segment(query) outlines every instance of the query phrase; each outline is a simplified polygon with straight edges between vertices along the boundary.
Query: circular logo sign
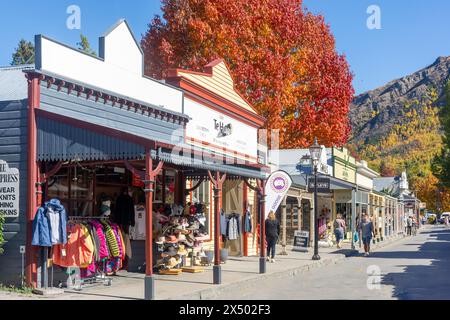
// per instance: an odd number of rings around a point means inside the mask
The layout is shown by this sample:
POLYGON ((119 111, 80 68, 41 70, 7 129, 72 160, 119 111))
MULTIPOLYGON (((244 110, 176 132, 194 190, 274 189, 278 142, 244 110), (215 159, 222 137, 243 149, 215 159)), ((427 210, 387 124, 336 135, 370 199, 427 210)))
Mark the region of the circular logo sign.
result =
POLYGON ((287 177, 286 177, 282 174, 275 174, 272 178, 270 182, 271 189, 275 192, 280 193, 281 193, 287 190, 289 183, 287 177))

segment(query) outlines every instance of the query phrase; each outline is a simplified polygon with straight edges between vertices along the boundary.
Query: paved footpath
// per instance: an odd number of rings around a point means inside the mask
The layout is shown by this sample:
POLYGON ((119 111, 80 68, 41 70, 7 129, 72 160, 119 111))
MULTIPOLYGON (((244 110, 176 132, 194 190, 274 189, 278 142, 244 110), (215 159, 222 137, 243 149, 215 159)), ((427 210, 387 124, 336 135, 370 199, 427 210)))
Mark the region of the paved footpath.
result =
POLYGON ((286 277, 285 279, 269 280, 250 288, 245 288, 233 294, 218 295, 217 299, 298 299, 302 300, 317 299, 400 299, 404 300, 419 299, 450 299, 450 230, 442 226, 427 226, 424 230, 415 237, 407 237, 374 252, 367 258, 360 255, 348 258, 344 263, 328 266, 310 271, 307 276, 293 277, 286 277))
MULTIPOLYGON (((434 234, 441 238, 450 237, 450 233, 440 229, 430 229, 423 230, 425 231, 414 238, 408 237, 380 243, 376 252, 370 258, 358 257, 345 257, 356 252, 351 251, 348 243, 342 251, 335 248, 320 248, 321 261, 311 261, 311 253, 292 252, 288 246, 288 256, 276 256, 277 263, 267 263, 267 273, 263 275, 258 274, 258 257, 232 258, 222 265, 222 285, 212 285, 212 267, 206 267, 204 273, 194 274, 184 273, 179 276, 168 276, 156 275, 156 299, 225 299, 230 300, 243 299, 372 299, 392 297, 392 278, 403 280, 406 284, 411 280, 402 277, 411 273, 414 266, 424 268, 422 273, 426 275, 434 273, 432 267, 438 268, 442 274, 444 266, 439 263, 442 249, 447 251, 447 264, 449 251, 448 242, 436 242, 434 234), (380 266, 384 281, 380 290, 368 290, 366 285, 367 279, 367 268, 370 264, 380 266), (437 265, 428 266, 432 263, 433 255, 437 257, 437 265), (423 249, 418 248, 422 245, 423 249)), ((54 297, 22 296, 0 292, 0 299, 26 299, 89 300, 120 299, 144 299, 143 274, 120 272, 110 287, 100 285, 84 288, 81 292, 67 291, 62 295, 54 297)), ((408 298, 403 291, 399 290, 394 296, 408 298)))

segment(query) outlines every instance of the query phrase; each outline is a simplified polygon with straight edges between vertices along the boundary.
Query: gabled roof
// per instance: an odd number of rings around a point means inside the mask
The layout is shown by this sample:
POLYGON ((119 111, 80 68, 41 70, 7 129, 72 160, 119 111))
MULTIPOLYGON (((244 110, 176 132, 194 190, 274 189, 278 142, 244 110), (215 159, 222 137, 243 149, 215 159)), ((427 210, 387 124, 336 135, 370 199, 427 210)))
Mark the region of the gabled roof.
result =
POLYGON ((201 86, 211 92, 257 115, 257 113, 250 104, 235 88, 233 79, 231 73, 223 59, 216 59, 204 67, 204 72, 198 72, 181 69, 173 69, 169 71, 169 77, 182 77, 201 86))
POLYGON ((22 66, 0 67, 0 101, 12 101, 23 100, 28 98, 28 91, 27 80, 23 71, 28 70, 34 69, 34 65, 20 65, 22 66))

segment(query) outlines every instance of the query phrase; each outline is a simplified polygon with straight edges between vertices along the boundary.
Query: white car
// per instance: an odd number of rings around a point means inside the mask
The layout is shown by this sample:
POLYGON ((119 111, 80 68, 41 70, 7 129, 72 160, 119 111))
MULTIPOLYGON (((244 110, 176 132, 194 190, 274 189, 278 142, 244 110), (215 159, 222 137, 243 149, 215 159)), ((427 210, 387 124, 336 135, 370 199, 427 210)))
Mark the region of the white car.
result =
POLYGON ((450 212, 443 212, 440 217, 440 222, 443 223, 445 222, 445 218, 449 218, 450 221, 450 212))

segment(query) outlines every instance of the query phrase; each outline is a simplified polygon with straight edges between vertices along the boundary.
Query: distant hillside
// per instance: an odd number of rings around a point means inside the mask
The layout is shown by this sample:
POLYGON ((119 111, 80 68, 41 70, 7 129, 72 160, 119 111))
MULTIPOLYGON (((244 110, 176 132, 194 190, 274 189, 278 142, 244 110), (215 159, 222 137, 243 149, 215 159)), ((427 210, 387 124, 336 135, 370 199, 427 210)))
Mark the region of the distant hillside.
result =
POLYGON ((366 143, 372 143, 377 141, 388 133, 395 124, 400 124, 405 120, 403 116, 402 110, 405 104, 410 103, 416 100, 420 101, 429 88, 435 88, 437 95, 437 99, 435 103, 438 106, 442 104, 444 100, 442 96, 443 88, 445 84, 449 79, 450 61, 450 57, 440 57, 431 65, 410 75, 404 77, 390 82, 384 86, 367 92, 360 95, 355 98, 350 108, 350 120, 352 127, 352 134, 350 142, 355 145, 359 146, 366 143))
POLYGON ((384 176, 398 174, 403 170, 407 171, 411 181, 411 186, 428 205, 428 207, 433 207, 436 199, 437 180, 431 172, 431 160, 441 150, 442 140, 438 115, 439 108, 445 101, 444 88, 450 77, 450 57, 440 57, 431 65, 408 76, 390 82, 384 86, 357 96, 350 107, 350 120, 352 127, 352 132, 348 147, 360 157, 367 160, 374 169, 379 170, 384 176))

